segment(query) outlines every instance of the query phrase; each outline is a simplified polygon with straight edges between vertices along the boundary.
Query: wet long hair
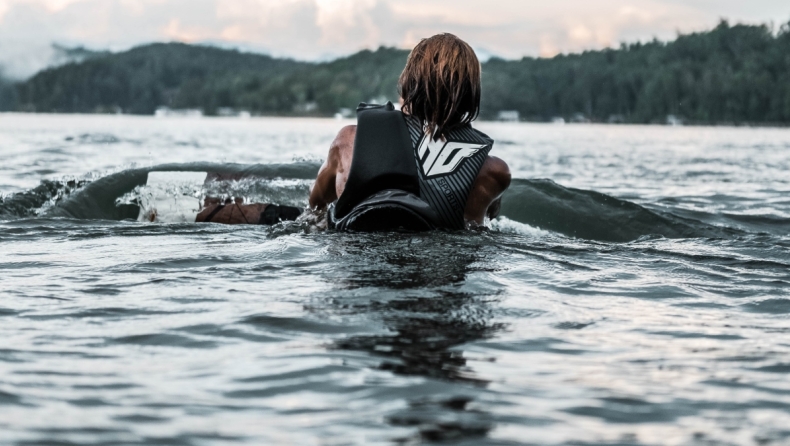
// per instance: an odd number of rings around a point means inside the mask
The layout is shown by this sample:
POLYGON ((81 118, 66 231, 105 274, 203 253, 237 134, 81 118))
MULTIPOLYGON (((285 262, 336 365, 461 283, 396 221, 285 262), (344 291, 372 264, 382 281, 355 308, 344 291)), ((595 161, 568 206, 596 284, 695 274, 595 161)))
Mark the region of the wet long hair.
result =
POLYGON ((480 107, 481 85, 481 65, 473 49, 465 42, 452 34, 444 33, 422 40, 411 52, 404 70, 399 78, 398 87, 403 103, 403 111, 421 119, 426 123, 428 132, 436 139, 445 136, 446 132, 470 123, 478 117, 480 107))

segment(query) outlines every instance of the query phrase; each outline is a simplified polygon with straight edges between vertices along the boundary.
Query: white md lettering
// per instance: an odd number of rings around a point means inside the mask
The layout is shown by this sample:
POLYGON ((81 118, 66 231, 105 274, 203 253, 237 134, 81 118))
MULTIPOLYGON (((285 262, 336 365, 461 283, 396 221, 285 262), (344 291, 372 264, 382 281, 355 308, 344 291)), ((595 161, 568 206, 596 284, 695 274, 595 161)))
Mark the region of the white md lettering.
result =
POLYGON ((453 172, 457 169, 463 160, 472 156, 485 147, 485 144, 467 143, 440 140, 436 141, 426 135, 423 138, 418 149, 418 154, 423 173, 428 177, 446 174, 453 172))

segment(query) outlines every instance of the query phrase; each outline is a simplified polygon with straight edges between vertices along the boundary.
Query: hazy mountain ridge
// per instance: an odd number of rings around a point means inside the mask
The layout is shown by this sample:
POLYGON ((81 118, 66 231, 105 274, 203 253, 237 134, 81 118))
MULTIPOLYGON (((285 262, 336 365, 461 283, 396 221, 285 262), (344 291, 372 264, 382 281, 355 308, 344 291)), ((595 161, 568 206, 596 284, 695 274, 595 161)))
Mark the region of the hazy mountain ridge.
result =
POLYGON ((2 77, 2 73, 0 73, 0 112, 7 111, 12 111, 16 108, 17 100, 17 90, 16 85, 11 82, 6 80, 2 77))
MULTIPOLYGON (((675 41, 625 45, 620 48, 558 56, 551 59, 528 58, 512 61, 493 58, 484 63, 482 117, 494 118, 501 109, 518 111, 522 119, 543 121, 558 117, 617 122, 664 122, 669 114, 695 123, 790 123, 790 23, 775 34, 766 26, 730 25, 724 22, 709 32, 679 36, 675 41)), ((199 108, 209 115, 227 107, 268 115, 305 115, 330 116, 342 108, 354 108, 359 101, 397 98, 396 83, 409 52, 383 47, 329 62, 310 63, 210 47, 170 43, 146 45, 121 53, 105 55, 43 71, 12 89, 0 87, 0 109, 4 98, 17 97, 13 109, 43 112, 120 112, 150 115, 158 107, 199 108)))

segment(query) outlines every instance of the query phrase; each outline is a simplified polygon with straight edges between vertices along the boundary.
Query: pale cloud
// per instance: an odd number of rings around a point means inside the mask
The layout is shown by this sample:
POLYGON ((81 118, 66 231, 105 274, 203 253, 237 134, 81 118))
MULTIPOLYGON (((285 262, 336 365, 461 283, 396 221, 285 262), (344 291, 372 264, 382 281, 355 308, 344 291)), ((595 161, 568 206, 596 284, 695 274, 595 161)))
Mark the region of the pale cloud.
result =
POLYGON ((595 2, 557 1, 540 5, 536 2, 503 0, 495 3, 495 8, 487 1, 455 0, 452 8, 448 2, 433 2, 431 7, 420 8, 418 0, 399 0, 393 10, 401 17, 408 17, 410 26, 404 34, 403 44, 412 45, 421 37, 443 30, 454 32, 469 39, 473 45, 507 57, 530 55, 552 56, 560 52, 573 52, 619 45, 623 40, 644 40, 656 37, 667 39, 673 37, 677 31, 687 32, 709 28, 715 25, 720 14, 706 15, 704 11, 684 3, 655 0, 626 1, 618 0, 599 0, 595 2))
POLYGON ((188 43, 192 43, 204 40, 209 37, 213 37, 213 33, 210 29, 207 33, 205 30, 195 29, 187 29, 181 25, 181 21, 177 18, 173 18, 162 30, 162 34, 167 40, 184 42, 188 43))
POLYGON ((88 0, 42 0, 47 10, 53 13, 55 13, 64 9, 73 4, 77 3, 88 0))
POLYGON ((678 32, 689 32, 712 28, 721 17, 752 23, 772 21, 778 24, 790 20, 790 11, 785 0, 715 0, 556 0, 552 2, 529 0, 0 0, 0 66, 5 66, 6 72, 18 77, 26 76, 46 65, 52 57, 51 42, 117 50, 152 41, 208 42, 310 60, 349 54, 360 49, 388 45, 409 48, 423 38, 439 32, 454 32, 478 49, 505 57, 542 56, 615 46, 624 41, 670 39, 678 32))
POLYGON ((376 26, 370 14, 377 4, 376 0, 314 0, 317 9, 315 25, 321 29, 322 36, 319 44, 326 45, 343 44, 350 40, 355 40, 362 46, 374 46, 379 37, 376 26))
POLYGON ((28 3, 29 4, 37 4, 43 7, 47 11, 51 13, 55 13, 64 9, 73 4, 89 0, 0 0, 0 20, 4 15, 12 6, 28 3))

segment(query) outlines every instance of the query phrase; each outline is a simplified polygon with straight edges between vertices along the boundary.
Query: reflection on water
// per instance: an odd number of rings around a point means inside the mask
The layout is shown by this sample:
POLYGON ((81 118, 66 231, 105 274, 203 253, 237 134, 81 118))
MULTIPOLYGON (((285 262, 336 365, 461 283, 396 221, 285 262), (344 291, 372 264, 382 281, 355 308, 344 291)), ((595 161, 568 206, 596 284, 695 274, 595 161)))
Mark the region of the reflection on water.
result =
MULTIPOLYGON (((463 346, 467 343, 492 337, 505 326, 494 322, 491 308, 499 291, 490 288, 478 293, 464 291, 468 275, 485 268, 487 254, 485 237, 477 234, 456 235, 446 234, 421 235, 393 234, 375 235, 337 236, 328 248, 334 253, 335 264, 326 279, 344 292, 329 300, 329 310, 341 315, 356 314, 378 321, 392 334, 351 336, 335 341, 330 348, 364 352, 382 360, 374 367, 397 375, 420 377, 485 388, 489 381, 477 374, 464 355, 463 346), (350 291, 367 296, 349 303, 342 298, 350 291)), ((488 414, 472 407, 475 398, 467 394, 438 399, 411 397, 407 408, 389 416, 387 420, 391 425, 416 428, 420 439, 436 441, 484 436, 494 427, 488 414)))

